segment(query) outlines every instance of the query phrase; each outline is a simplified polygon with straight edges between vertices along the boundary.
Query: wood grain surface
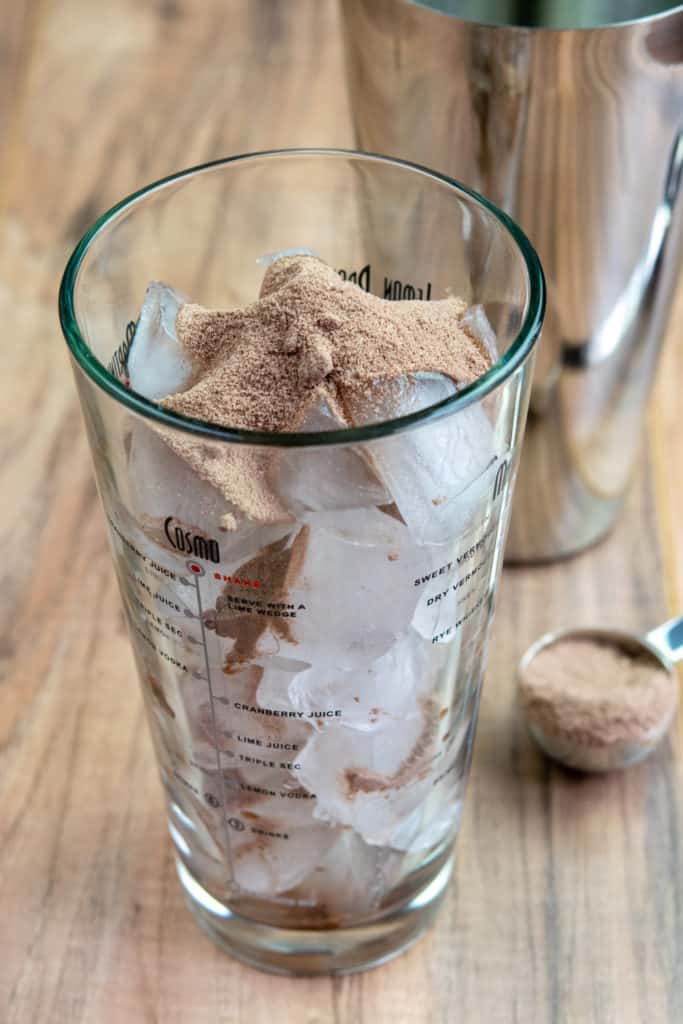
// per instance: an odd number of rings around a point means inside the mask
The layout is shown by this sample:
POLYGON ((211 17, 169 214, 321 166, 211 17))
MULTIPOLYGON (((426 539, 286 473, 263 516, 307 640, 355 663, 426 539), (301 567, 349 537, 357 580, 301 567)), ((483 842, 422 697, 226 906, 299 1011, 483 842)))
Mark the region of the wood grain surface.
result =
POLYGON ((114 0, 25 0, 0 6, 0 314, 3 325, 0 424, 2 586, 0 592, 0 1018, 1 1024, 264 1024, 274 1019, 299 1024, 514 1024, 656 1024, 683 1020, 683 753, 679 723, 651 761, 620 776, 584 779, 548 765, 527 739, 514 707, 514 665, 525 646, 541 631, 571 623, 599 622, 644 630, 680 608, 683 543, 678 511, 683 495, 680 406, 682 303, 677 305, 650 419, 648 445, 623 520, 605 544, 552 568, 505 571, 454 883, 436 928, 407 955, 368 974, 333 980, 290 980, 262 975, 225 957, 201 934, 186 911, 175 875, 158 781, 55 306, 60 271, 72 246, 92 218, 125 193, 172 170, 229 153, 288 145, 352 145, 336 6, 331 0, 114 0))

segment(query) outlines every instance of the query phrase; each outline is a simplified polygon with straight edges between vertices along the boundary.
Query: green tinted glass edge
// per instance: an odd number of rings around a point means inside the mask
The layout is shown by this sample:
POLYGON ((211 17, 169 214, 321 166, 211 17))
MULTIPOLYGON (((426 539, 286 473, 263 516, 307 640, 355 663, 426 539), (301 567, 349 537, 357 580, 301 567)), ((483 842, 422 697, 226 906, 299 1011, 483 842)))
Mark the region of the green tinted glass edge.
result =
MULTIPOLYGON (((589 24, 575 23, 575 21, 558 23, 552 22, 547 23, 529 22, 525 20, 512 20, 498 16, 492 16, 478 10, 468 13, 453 9, 447 1, 444 8, 444 0, 403 0, 407 3, 476 27, 495 28, 502 28, 513 32, 517 31, 539 33, 543 32, 552 33, 585 33, 641 26, 656 22, 683 11, 683 3, 662 5, 661 10, 655 10, 643 14, 605 20, 601 18, 591 20, 589 24)), ((544 17, 541 12, 538 17, 544 17)))
POLYGON ((208 162, 162 178, 130 194, 101 215, 79 241, 67 263, 59 289, 59 317, 65 340, 78 366, 99 388, 136 414, 177 430, 224 442, 281 447, 314 447, 325 445, 356 443, 383 437, 447 416, 487 395, 507 379, 529 356, 542 327, 546 298, 545 280, 538 256, 525 234, 509 217, 484 197, 455 180, 418 164, 363 151, 322 148, 297 148, 254 152, 208 162), (454 395, 415 413, 374 424, 333 431, 296 433, 273 433, 220 427, 215 424, 169 412, 123 385, 94 355, 81 336, 74 309, 73 294, 81 265, 92 241, 119 215, 142 198, 171 184, 221 166, 271 157, 295 157, 299 156, 340 157, 373 161, 413 170, 461 192, 488 210, 505 228, 522 254, 529 278, 529 293, 527 313, 517 336, 506 352, 486 373, 454 395))

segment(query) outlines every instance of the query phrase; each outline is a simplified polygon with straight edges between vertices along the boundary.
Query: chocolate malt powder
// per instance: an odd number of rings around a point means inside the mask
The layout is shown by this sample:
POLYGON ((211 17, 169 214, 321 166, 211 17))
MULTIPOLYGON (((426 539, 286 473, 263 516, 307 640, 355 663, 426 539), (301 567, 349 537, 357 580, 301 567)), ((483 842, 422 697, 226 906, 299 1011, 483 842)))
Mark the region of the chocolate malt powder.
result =
MULTIPOLYGON (((446 375, 459 385, 468 384, 491 368, 491 355, 462 319, 467 307, 462 299, 390 302, 366 292, 353 283, 342 280, 334 270, 313 256, 290 256, 278 260, 266 270, 259 300, 242 310, 219 311, 188 303, 179 308, 176 324, 177 335, 193 366, 193 380, 187 389, 160 401, 170 411, 228 427, 270 432, 297 431, 311 408, 323 402, 345 427, 386 419, 386 387, 400 378, 423 371, 446 375), (357 411, 362 404, 362 422, 357 411)), ((168 442, 203 477, 249 517, 262 522, 286 521, 288 514, 267 479, 273 452, 236 445, 219 450, 209 443, 174 435, 168 442)))

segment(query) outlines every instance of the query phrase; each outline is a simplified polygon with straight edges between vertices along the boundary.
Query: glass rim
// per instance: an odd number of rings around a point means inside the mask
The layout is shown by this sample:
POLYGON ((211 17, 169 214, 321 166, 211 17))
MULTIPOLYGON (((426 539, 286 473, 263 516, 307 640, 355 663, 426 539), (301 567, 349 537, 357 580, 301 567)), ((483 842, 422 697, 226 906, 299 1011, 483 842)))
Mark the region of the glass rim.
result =
POLYGON ((577 25, 529 24, 491 19, 479 20, 475 17, 451 11, 445 11, 435 6, 433 0, 406 0, 410 4, 427 9, 433 12, 471 25, 494 29, 498 28, 511 31, 529 32, 568 33, 572 32, 583 33, 640 26, 656 22, 669 17, 674 14, 683 12, 683 2, 671 3, 662 10, 624 18, 605 21, 598 21, 589 25, 577 25))
POLYGON ((357 150, 308 147, 258 151, 210 161, 166 176, 128 195, 103 213, 82 236, 67 262, 60 285, 58 302, 60 323, 64 337, 77 366, 100 389, 136 414, 162 425, 194 436, 236 444, 278 447, 314 447, 362 442, 390 435, 446 417, 486 396, 506 381, 530 354, 539 335, 545 310, 546 292, 544 276, 538 256, 526 235, 511 218, 483 196, 454 179, 416 163, 357 150), (291 158, 311 156, 360 159, 415 171, 464 195, 491 213, 511 237, 523 258, 529 283, 528 306, 524 320, 512 344, 487 372, 449 397, 410 414, 370 424, 328 431, 290 432, 270 432, 223 426, 170 411, 127 387, 96 357, 81 335, 74 306, 74 291, 82 264, 93 242, 112 224, 144 198, 179 182, 219 168, 273 157, 291 158))

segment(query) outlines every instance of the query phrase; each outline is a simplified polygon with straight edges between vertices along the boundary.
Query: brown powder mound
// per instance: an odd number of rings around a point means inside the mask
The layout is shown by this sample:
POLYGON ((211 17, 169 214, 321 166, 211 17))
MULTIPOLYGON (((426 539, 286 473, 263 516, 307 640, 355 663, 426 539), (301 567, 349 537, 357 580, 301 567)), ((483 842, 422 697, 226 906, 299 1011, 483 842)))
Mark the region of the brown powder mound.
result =
MULTIPOLYGON (((364 291, 355 284, 342 280, 332 268, 312 256, 289 256, 272 263, 265 274, 260 299, 243 310, 213 311, 194 304, 184 304, 177 313, 177 335, 197 371, 189 389, 161 400, 162 405, 172 411, 228 427, 274 432, 297 430, 311 406, 324 400, 347 427, 386 418, 386 394, 378 384, 419 372, 441 373, 463 386, 489 370, 492 360, 485 346, 460 321, 467 308, 465 301, 453 298, 434 301, 387 301, 364 291)), ((216 448, 190 438, 180 440, 175 436, 168 442, 195 470, 249 516, 264 522, 287 520, 287 512, 267 482, 270 453, 236 446, 218 453, 216 448)))
POLYGON ((583 746, 606 747, 614 744, 645 742, 671 719, 678 700, 678 685, 652 655, 645 652, 591 639, 558 640, 541 650, 525 669, 520 680, 520 698, 529 722, 548 734, 583 746))

